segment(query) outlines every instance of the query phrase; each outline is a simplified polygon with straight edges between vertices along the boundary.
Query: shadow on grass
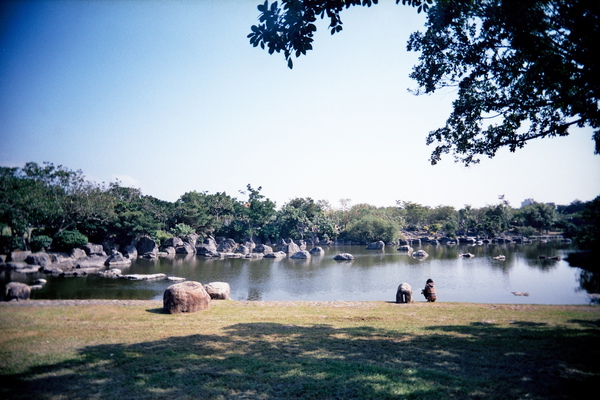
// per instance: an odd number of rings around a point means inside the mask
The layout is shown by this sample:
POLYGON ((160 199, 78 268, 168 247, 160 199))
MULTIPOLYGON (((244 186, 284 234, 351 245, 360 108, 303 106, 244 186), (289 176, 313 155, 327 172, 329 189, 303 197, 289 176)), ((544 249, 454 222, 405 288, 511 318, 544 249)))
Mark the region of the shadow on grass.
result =
POLYGON ((467 326, 437 326, 419 335, 367 327, 336 328, 329 325, 296 326, 271 323, 248 323, 229 326, 220 335, 194 335, 134 344, 101 345, 85 347, 77 357, 66 362, 34 368, 23 374, 4 376, 0 397, 6 398, 59 399, 144 399, 167 398, 227 399, 232 398, 273 399, 309 398, 334 399, 569 399, 591 392, 600 375, 598 365, 598 329, 553 328, 526 322, 516 322, 510 327, 475 324, 467 326))

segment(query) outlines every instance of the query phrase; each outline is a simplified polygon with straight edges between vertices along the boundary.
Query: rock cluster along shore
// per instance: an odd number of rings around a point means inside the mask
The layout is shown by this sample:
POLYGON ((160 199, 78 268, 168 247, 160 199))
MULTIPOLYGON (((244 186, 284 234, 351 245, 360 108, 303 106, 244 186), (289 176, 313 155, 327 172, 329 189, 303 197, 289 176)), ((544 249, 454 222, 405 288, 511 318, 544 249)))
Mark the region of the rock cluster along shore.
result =
MULTIPOLYGON (((177 254, 194 255, 211 258, 277 258, 307 259, 313 256, 321 256, 325 253, 322 247, 316 246, 307 251, 305 242, 296 243, 292 240, 281 240, 274 246, 263 244, 256 245, 251 239, 238 243, 232 239, 207 237, 202 243, 197 243, 198 235, 188 235, 180 238, 176 237, 168 239, 160 246, 150 237, 141 237, 129 245, 122 248, 113 244, 102 245, 89 243, 81 248, 75 248, 70 253, 58 252, 44 252, 16 251, 6 255, 0 255, 0 270, 10 271, 20 274, 29 274, 42 273, 54 276, 81 276, 98 275, 106 278, 136 280, 167 280, 175 282, 184 282, 185 278, 169 276, 161 273, 151 274, 127 274, 123 272, 137 258, 171 257, 177 254)), ((41 279, 32 286, 17 282, 12 282, 5 286, 5 300, 29 298, 30 291, 42 288, 46 281, 41 279)), ((214 282, 207 285, 207 292, 216 298, 229 298, 229 291, 223 288, 226 283, 214 282)))
MULTIPOLYGON (((130 266, 134 258, 146 258, 171 257, 177 254, 190 255, 211 258, 271 258, 278 259, 288 257, 295 260, 306 260, 314 256, 322 256, 326 253, 320 245, 340 244, 345 245, 359 243, 323 242, 311 243, 311 248, 307 251, 307 243, 301 240, 297 243, 290 239, 281 239, 275 244, 257 244, 249 239, 239 243, 232 239, 208 237, 200 243, 196 234, 174 237, 167 240, 160 247, 152 238, 144 236, 123 247, 111 243, 102 245, 89 243, 81 248, 75 248, 70 253, 56 252, 44 252, 16 251, 6 255, 0 255, 0 270, 13 271, 20 274, 42 273, 54 276, 78 276, 99 275, 107 278, 137 280, 168 280, 181 283, 186 278, 167 276, 163 274, 127 274, 122 271, 130 266)), ((421 237, 409 236, 408 240, 385 244, 382 240, 368 244, 366 249, 382 251, 386 246, 393 245, 400 246, 396 249, 406 253, 414 258, 421 259, 427 258, 428 254, 422 250, 413 251, 412 245, 427 244, 431 245, 480 244, 496 242, 506 242, 527 243, 527 239, 518 237, 483 240, 471 237, 458 239, 421 237)), ((5 287, 5 297, 22 298, 27 289, 15 284, 10 290, 5 287)), ((350 262, 355 258, 350 253, 341 253, 334 256, 334 260, 350 262)), ((45 280, 41 279, 28 287, 29 291, 43 287, 45 280)), ((461 257, 472 257, 469 252, 461 257)))

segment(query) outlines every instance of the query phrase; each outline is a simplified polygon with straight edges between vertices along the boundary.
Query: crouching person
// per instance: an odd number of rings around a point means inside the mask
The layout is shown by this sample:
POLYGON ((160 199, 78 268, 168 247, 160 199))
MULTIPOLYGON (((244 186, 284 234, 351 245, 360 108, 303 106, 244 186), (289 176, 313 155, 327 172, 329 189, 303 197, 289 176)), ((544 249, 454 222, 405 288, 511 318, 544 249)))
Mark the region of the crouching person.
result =
POLYGON ((435 302, 437 298, 433 280, 429 278, 426 282, 426 284, 425 288, 421 292, 427 300, 429 302, 435 302))

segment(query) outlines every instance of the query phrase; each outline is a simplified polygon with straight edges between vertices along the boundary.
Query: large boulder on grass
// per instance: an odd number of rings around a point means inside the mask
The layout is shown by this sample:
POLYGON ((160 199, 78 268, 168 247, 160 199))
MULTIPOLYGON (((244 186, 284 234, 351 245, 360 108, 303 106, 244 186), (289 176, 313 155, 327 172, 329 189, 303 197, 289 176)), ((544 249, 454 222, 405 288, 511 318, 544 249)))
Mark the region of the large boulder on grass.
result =
POLYGON ((413 302, 412 291, 412 287, 407 283, 401 283, 398 288, 397 290, 396 297, 396 303, 411 303, 413 302))
POLYGON ((187 281, 169 286, 165 291, 163 297, 163 308, 165 312, 170 314, 185 313, 190 313, 209 309, 211 298, 201 283, 193 281, 187 281))
POLYGON ((22 300, 26 300, 30 299, 31 289, 29 285, 19 282, 11 282, 5 285, 4 295, 4 299, 7 301, 18 300, 16 301, 22 300))
POLYGON ((204 287, 211 299, 216 300, 231 300, 230 293, 230 285, 225 282, 211 282, 211 283, 204 285, 204 287))

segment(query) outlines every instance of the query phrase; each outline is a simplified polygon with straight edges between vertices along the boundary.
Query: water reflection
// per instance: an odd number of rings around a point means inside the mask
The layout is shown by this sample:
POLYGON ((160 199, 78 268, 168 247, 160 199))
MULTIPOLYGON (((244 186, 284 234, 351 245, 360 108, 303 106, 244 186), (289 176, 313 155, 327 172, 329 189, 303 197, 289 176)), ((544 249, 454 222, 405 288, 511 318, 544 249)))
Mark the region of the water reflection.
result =
MULTIPOLYGON (((194 256, 161 258, 155 260, 139 259, 123 272, 129 274, 151 274, 160 273, 202 282, 224 281, 230 283, 233 300, 357 300, 394 301, 397 287, 402 282, 411 283, 416 301, 423 301, 419 293, 428 278, 434 279, 438 293, 438 301, 545 304, 588 304, 590 300, 588 293, 600 292, 600 284, 597 274, 571 267, 564 259, 568 252, 574 250, 572 246, 558 243, 519 244, 505 244, 470 246, 421 246, 430 256, 425 259, 418 259, 389 247, 382 251, 365 250, 363 246, 342 246, 326 248, 324 255, 305 260, 281 259, 209 259, 194 256), (356 259, 350 262, 332 260, 335 254, 352 253, 356 259), (529 296, 514 296, 512 292, 528 292, 529 296), (469 252, 474 258, 462 258, 458 255, 469 252), (561 260, 541 259, 540 256, 550 257, 559 256, 561 260), (504 254, 504 261, 493 258, 504 254)), ((32 298, 50 298, 162 299, 163 291, 172 283, 168 281, 138 281, 118 280, 90 276, 85 278, 44 277, 49 280, 42 290, 32 292, 32 298)), ((1 279, 5 282, 9 280, 30 281, 38 277, 30 276, 17 277, 5 272, 1 279)))

